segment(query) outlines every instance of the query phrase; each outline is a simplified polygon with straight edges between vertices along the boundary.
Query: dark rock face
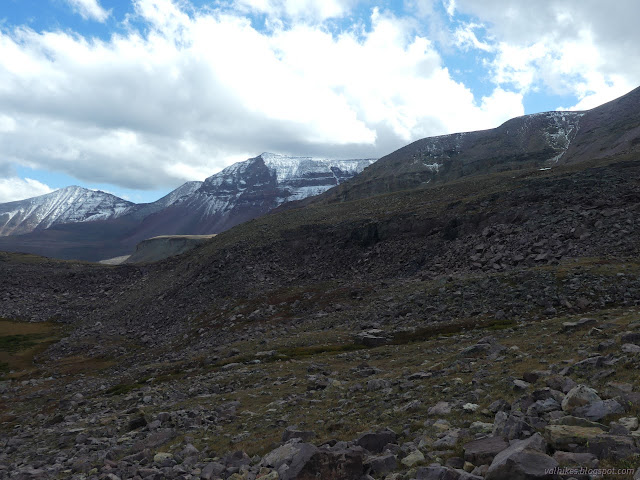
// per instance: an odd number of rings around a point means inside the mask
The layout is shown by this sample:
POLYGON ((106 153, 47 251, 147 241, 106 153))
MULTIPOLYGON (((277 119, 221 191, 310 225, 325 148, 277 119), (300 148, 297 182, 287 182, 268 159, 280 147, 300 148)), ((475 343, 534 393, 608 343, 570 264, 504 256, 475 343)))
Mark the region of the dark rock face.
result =
POLYGON ((361 435, 356 441, 356 445, 360 446, 372 453, 381 453, 386 445, 389 444, 395 443, 397 437, 396 433, 389 429, 385 429, 378 432, 371 432, 361 435))

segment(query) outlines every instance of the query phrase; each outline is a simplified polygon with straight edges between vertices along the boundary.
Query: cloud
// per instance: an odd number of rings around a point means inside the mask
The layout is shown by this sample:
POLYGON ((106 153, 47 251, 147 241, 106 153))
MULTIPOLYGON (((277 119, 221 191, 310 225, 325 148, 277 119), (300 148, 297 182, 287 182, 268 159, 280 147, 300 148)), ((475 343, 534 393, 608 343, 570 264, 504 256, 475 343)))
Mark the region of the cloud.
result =
MULTIPOLYGON (((490 65, 496 84, 526 93, 543 89, 554 94, 575 96, 579 102, 570 108, 578 109, 589 108, 622 95, 638 85, 640 78, 640 51, 636 48, 640 41, 640 31, 635 20, 640 17, 640 3, 634 0, 622 0, 606 4, 607 8, 602 8, 602 2, 594 0, 574 0, 527 2, 512 2, 507 6, 500 0, 457 0, 456 9, 477 19, 484 25, 492 47, 496 54, 490 65)), ((485 50, 482 43, 475 44, 472 37, 465 45, 485 50)))
MULTIPOLYGON (((231 10, 197 10, 171 0, 135 0, 136 22, 128 23, 128 30, 105 41, 63 31, 39 33, 26 28, 0 31, 0 142, 3 146, 0 162, 58 171, 88 182, 109 183, 131 189, 163 188, 214 173, 232 162, 266 151, 339 157, 371 157, 384 155, 411 141, 426 136, 495 126, 523 110, 521 97, 499 86, 477 102, 469 88, 452 78, 433 43, 415 31, 415 22, 378 9, 371 10, 370 29, 348 29, 335 34, 312 22, 300 22, 258 31, 244 14, 231 10)), ((269 8, 287 8, 295 15, 294 2, 261 2, 269 8)), ((350 1, 332 3, 347 11, 350 1)), ((334 10, 322 10, 321 15, 329 15, 334 10)))
POLYGON ((260 13, 276 19, 287 18, 297 20, 316 21, 320 22, 327 19, 343 17, 351 10, 358 0, 236 0, 235 5, 241 11, 260 13))
POLYGON ((91 19, 100 22, 105 22, 110 15, 110 12, 102 8, 98 0, 67 0, 73 10, 79 14, 85 19, 91 19))
POLYGON ((0 178, 0 203, 11 202, 45 194, 53 191, 50 187, 36 180, 28 178, 22 179, 18 177, 12 177, 10 178, 0 178))

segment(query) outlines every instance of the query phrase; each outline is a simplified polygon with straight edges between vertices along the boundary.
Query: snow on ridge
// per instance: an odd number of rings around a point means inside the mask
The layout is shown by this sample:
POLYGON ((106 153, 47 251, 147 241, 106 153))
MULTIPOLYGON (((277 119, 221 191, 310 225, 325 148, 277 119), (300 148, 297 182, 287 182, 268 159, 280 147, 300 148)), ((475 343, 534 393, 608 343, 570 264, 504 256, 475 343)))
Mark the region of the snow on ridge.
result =
POLYGON ((378 159, 356 159, 336 160, 306 156, 290 156, 266 152, 256 157, 233 164, 206 179, 205 184, 213 186, 219 186, 232 183, 246 171, 260 157, 269 170, 276 175, 277 182, 281 183, 289 180, 302 178, 309 173, 325 173, 332 176, 332 168, 337 168, 346 173, 354 175, 360 172, 367 166, 373 163, 378 159))
POLYGON ((134 204, 105 192, 91 190, 76 186, 69 186, 44 195, 23 200, 0 205, 0 213, 3 217, 3 223, 0 227, 0 234, 25 233, 38 228, 47 228, 55 224, 83 222, 116 218, 129 212, 134 204))
POLYGON ((184 198, 194 193, 202 186, 204 182, 200 181, 190 181, 185 183, 158 200, 152 203, 162 208, 170 206, 180 201, 184 198))
POLYGON ((337 168, 346 173, 354 175, 361 172, 365 167, 375 162, 378 159, 354 159, 336 160, 325 158, 318 158, 306 156, 289 156, 276 154, 265 152, 260 155, 266 165, 271 171, 275 172, 278 184, 292 179, 301 178, 311 173, 324 173, 335 176, 333 172, 332 168, 337 168))

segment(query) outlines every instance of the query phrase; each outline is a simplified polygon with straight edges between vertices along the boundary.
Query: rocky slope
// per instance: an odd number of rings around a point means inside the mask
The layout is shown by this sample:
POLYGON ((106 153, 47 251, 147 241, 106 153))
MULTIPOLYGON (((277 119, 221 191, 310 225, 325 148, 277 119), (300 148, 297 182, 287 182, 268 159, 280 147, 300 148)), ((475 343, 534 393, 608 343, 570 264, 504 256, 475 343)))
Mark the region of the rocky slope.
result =
POLYGON ((448 182, 465 176, 528 168, 552 168, 560 164, 578 163, 587 160, 640 151, 640 87, 620 98, 586 112, 550 112, 514 118, 495 129, 427 138, 417 141, 383 157, 364 173, 317 199, 311 200, 303 203, 322 201, 329 202, 356 199, 387 192, 448 182))
POLYGON ((0 254, 0 318, 0 323, 0 478, 150 479, 430 480, 634 478, 639 474, 640 346, 640 155, 629 148, 606 157, 557 164, 553 169, 533 168, 462 177, 454 181, 352 200, 277 211, 228 230, 182 256, 155 264, 112 267, 0 254), (32 333, 34 322, 49 333, 32 333))
POLYGON ((9 478, 137 478, 310 478, 345 479, 504 478, 570 478, 543 470, 564 466, 636 469, 638 395, 640 276, 638 257, 640 209, 639 160, 629 156, 543 171, 511 172, 433 188, 274 214, 234 228, 180 258, 148 266, 109 267, 4 256, 2 263, 0 315, 11 318, 64 321, 62 339, 37 356, 35 369, 14 370, 3 385, 0 464, 9 478))

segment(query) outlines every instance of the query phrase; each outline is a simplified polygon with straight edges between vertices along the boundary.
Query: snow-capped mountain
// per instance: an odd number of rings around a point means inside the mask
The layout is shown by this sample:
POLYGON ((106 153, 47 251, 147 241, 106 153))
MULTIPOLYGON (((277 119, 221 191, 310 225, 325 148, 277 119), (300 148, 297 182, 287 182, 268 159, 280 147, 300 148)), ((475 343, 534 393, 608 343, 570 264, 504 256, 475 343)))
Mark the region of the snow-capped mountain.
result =
POLYGON ((106 220, 120 217, 132 211, 136 204, 127 201, 105 192, 91 190, 76 186, 70 186, 44 195, 23 200, 0 204, 0 235, 18 235, 48 228, 54 225, 72 223, 106 220))
POLYGON ((0 205, 0 250, 22 251, 63 258, 98 260, 130 253, 138 242, 151 237, 162 235, 219 233, 238 224, 265 214, 287 201, 298 200, 321 193, 352 177, 374 162, 374 159, 336 160, 307 157, 295 157, 266 153, 232 165, 202 182, 188 182, 155 202, 144 204, 134 204, 109 194, 76 187, 68 187, 40 197, 0 205))
POLYGON ((191 195, 201 187, 203 183, 202 181, 190 181, 185 183, 160 199, 154 202, 145 204, 138 204, 129 215, 140 220, 150 215, 158 212, 182 200, 183 198, 191 195))
POLYGON ((319 194, 356 175, 373 163, 374 159, 333 160, 320 158, 287 156, 270 153, 264 153, 256 157, 232 165, 205 180, 199 188, 176 201, 173 205, 145 218, 135 236, 141 239, 163 234, 201 234, 218 233, 238 224, 264 214, 286 202, 319 194))
POLYGON ((359 173, 376 160, 374 159, 335 160, 307 157, 296 157, 267 153, 263 153, 257 157, 237 163, 206 179, 199 191, 195 192, 202 202, 207 204, 209 213, 228 211, 234 208, 246 198, 255 196, 257 192, 268 195, 273 204, 271 209, 287 201, 298 200, 322 193, 359 173))

